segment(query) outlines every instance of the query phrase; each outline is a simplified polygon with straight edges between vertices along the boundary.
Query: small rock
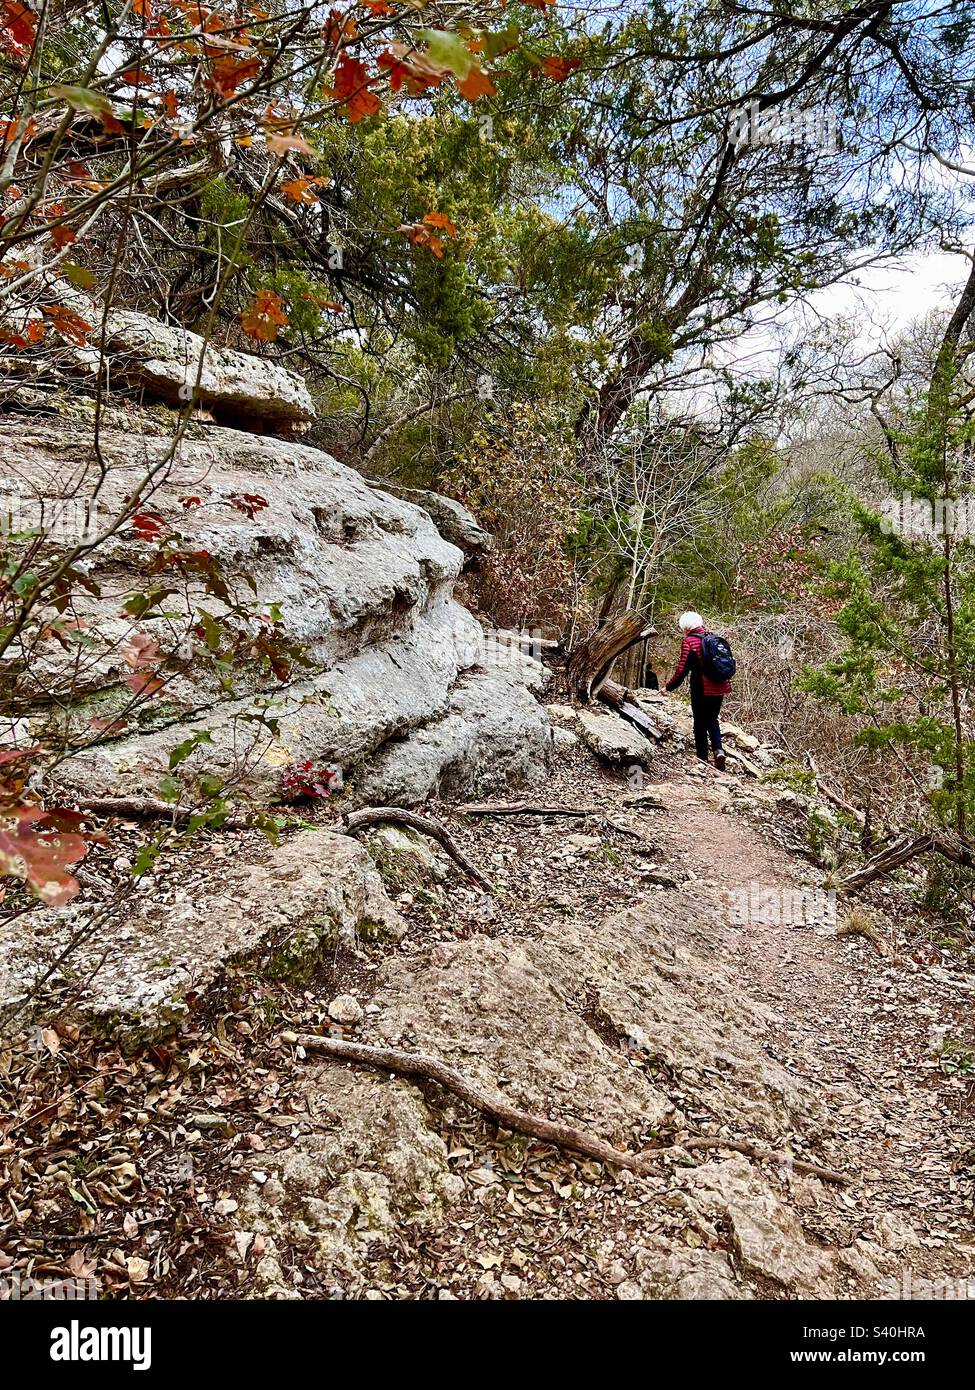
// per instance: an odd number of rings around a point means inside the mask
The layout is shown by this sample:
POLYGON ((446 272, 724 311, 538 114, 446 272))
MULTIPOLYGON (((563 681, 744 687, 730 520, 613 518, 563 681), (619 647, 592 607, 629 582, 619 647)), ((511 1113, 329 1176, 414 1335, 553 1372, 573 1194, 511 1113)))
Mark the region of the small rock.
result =
POLYGON ((350 1025, 358 1024, 364 1015, 362 1007, 354 996, 347 994, 343 994, 334 998, 328 1006, 328 1014, 332 1020, 341 1024, 350 1025))
POLYGON ((886 1249, 893 1252, 898 1252, 919 1246, 920 1242, 916 1233, 907 1221, 894 1212, 887 1212, 876 1222, 876 1232, 879 1243, 886 1249))
POLYGON ((616 1291, 616 1299, 624 1301, 641 1301, 644 1297, 643 1293, 639 1285, 632 1281, 625 1281, 617 1286, 616 1291))
POLYGON ((565 836, 564 843, 576 850, 584 853, 599 850, 601 843, 599 836, 594 836, 576 833, 565 836))

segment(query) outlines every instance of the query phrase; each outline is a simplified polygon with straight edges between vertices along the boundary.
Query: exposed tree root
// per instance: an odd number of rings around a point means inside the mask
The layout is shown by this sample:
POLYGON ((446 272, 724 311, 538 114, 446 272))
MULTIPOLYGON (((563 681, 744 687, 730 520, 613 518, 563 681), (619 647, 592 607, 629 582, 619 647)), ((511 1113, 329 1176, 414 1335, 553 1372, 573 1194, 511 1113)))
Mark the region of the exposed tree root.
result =
POLYGON ((467 876, 488 892, 494 892, 493 885, 453 840, 444 826, 431 817, 425 817, 398 807, 371 807, 348 813, 341 822, 341 828, 350 835, 380 824, 401 824, 429 836, 438 842, 449 856, 467 876))
POLYGON ((637 1154, 618 1149, 583 1130, 548 1120, 513 1107, 500 1097, 483 1090, 440 1059, 428 1055, 311 1034, 286 1032, 281 1035, 283 1042, 349 1062, 357 1062, 385 1071, 434 1081, 509 1130, 529 1136, 596 1160, 610 1167, 623 1168, 645 1175, 655 1172, 655 1163, 667 1154, 699 1148, 726 1148, 756 1159, 790 1165, 796 1171, 838 1184, 845 1184, 850 1180, 841 1173, 742 1141, 705 1137, 637 1154))
MULTIPOLYGON (((397 807, 372 807, 346 814, 334 829, 351 835, 375 825, 387 823, 403 824, 435 839, 467 876, 487 891, 494 892, 493 886, 455 842, 440 822, 397 807)), ((102 814, 140 818, 162 818, 181 825, 202 812, 197 808, 184 808, 151 798, 90 797, 71 799, 75 805, 102 814)), ((257 823, 253 817, 229 815, 212 828, 234 830, 254 827, 257 823)))
POLYGON ((796 1172, 838 1185, 847 1185, 851 1179, 839 1171, 796 1158, 787 1152, 771 1150, 751 1142, 710 1136, 701 1136, 686 1140, 679 1146, 689 1151, 707 1149, 726 1149, 759 1161, 767 1161, 786 1166, 796 1172))

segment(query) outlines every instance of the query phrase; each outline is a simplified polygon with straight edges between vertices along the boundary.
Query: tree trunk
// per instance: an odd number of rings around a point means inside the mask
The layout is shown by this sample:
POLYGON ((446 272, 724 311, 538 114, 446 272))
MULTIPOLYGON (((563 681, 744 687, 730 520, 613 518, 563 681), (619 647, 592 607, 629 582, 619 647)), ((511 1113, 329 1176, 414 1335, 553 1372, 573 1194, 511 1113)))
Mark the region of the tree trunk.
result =
POLYGON ((567 667, 570 684, 580 699, 587 701, 593 698, 607 677, 617 656, 641 640, 654 635, 656 631, 643 614, 629 609, 617 614, 608 622, 592 634, 572 653, 567 667))

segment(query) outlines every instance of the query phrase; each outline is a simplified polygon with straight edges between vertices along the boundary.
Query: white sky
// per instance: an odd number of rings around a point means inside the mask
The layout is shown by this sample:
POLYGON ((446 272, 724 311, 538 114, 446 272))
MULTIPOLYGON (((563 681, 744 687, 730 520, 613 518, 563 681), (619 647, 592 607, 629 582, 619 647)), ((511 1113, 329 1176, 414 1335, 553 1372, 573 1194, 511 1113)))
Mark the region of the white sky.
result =
POLYGON ((952 304, 971 267, 963 256, 937 252, 929 254, 916 254, 890 265, 867 269, 858 276, 860 287, 849 284, 828 287, 811 297, 811 304, 825 316, 855 317, 863 322, 865 338, 877 345, 886 338, 895 336, 914 320, 922 317, 934 308, 952 304))

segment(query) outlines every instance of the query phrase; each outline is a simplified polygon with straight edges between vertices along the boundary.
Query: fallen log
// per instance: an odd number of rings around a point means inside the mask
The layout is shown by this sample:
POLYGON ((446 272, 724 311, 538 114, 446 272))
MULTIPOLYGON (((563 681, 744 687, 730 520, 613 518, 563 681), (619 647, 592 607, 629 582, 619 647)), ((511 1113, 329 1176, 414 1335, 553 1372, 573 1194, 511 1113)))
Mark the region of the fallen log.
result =
POLYGON ((813 754, 807 752, 807 761, 813 776, 814 791, 825 800, 850 817, 858 826, 861 833, 861 848, 865 853, 878 844, 890 839, 893 833, 886 823, 880 819, 875 832, 869 811, 864 811, 843 798, 822 781, 817 763, 813 754))
POLYGON ((510 1105, 499 1096, 483 1090, 447 1064, 433 1056, 312 1034, 285 1032, 280 1037, 285 1044, 324 1054, 343 1061, 360 1063, 377 1069, 435 1082, 505 1128, 596 1160, 609 1167, 623 1168, 648 1176, 662 1157, 697 1147, 724 1147, 758 1159, 790 1164, 794 1170, 844 1185, 850 1180, 839 1172, 795 1159, 791 1155, 763 1149, 748 1142, 704 1137, 636 1154, 618 1149, 588 1132, 534 1115, 510 1105))
POLYGON ((347 813, 340 824, 345 833, 352 835, 377 825, 386 824, 400 824, 433 838, 440 844, 448 855, 467 876, 488 892, 494 892, 493 885, 453 840, 444 826, 432 817, 425 817, 399 807, 371 807, 347 813))
POLYGON ((616 658, 634 644, 656 634, 656 630, 644 615, 634 610, 624 610, 597 629, 572 652, 567 665, 567 672, 571 686, 581 700, 587 701, 593 698, 607 677, 616 658))
POLYGON ((606 677, 597 691, 597 698, 611 707, 647 737, 658 742, 663 741, 664 733, 643 710, 634 702, 629 690, 606 677))
POLYGON ((975 867, 975 845, 939 831, 932 831, 910 838, 903 836, 871 858, 859 869, 843 878, 837 885, 837 891, 844 893, 854 892, 880 877, 890 873, 923 854, 933 852, 965 867, 975 867))

